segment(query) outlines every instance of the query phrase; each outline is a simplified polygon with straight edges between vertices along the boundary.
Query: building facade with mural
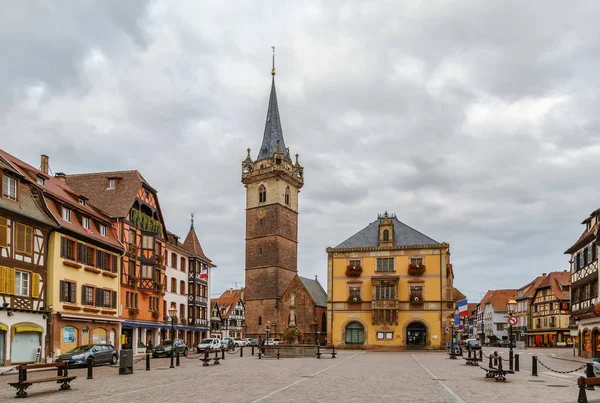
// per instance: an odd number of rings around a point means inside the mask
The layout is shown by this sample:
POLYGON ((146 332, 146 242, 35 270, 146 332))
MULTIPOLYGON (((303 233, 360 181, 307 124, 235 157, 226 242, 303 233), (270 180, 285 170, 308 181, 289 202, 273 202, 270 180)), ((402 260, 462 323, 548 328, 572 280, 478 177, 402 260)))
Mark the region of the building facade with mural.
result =
POLYGON ((336 247, 327 248, 328 264, 327 339, 334 346, 350 346, 370 349, 377 348, 395 348, 436 349, 445 348, 445 327, 451 326, 455 305, 453 294, 453 273, 450 261, 450 244, 440 243, 399 221, 395 215, 386 213, 336 247))

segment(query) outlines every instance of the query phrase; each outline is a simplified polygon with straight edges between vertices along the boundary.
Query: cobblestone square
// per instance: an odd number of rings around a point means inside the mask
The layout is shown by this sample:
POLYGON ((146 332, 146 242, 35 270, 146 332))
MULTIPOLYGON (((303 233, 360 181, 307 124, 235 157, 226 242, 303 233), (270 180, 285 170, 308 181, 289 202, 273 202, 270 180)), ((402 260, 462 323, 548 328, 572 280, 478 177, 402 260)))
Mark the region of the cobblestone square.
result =
MULTIPOLYGON (((85 401, 142 402, 186 401, 205 402, 294 402, 300 400, 310 402, 378 402, 383 401, 406 402, 464 402, 468 403, 517 401, 526 402, 574 402, 577 398, 576 378, 583 375, 583 370, 567 374, 553 372, 540 365, 537 377, 531 376, 531 356, 536 354, 544 364, 556 371, 567 371, 581 366, 582 362, 555 358, 569 358, 569 350, 516 350, 520 355, 520 372, 510 375, 506 383, 486 379, 481 368, 465 365, 465 359, 450 360, 445 352, 385 352, 341 351, 336 359, 296 358, 260 360, 246 349, 243 357, 227 354, 222 364, 203 367, 196 354, 181 359, 181 366, 169 370, 169 359, 151 359, 151 371, 145 371, 145 361, 136 362, 133 375, 118 375, 118 368, 109 366, 94 367, 94 380, 86 380, 86 368, 69 370, 70 374, 78 376, 70 391, 58 391, 58 385, 51 383, 34 384, 28 391, 30 400, 37 402, 85 401)), ((15 390, 6 384, 17 379, 16 375, 1 376, 0 401, 9 401, 15 397, 15 390)), ((589 402, 600 401, 600 390, 587 391, 589 402)), ((51 372, 29 373, 29 379, 53 376, 51 372)), ((508 349, 495 349, 504 357, 508 356, 508 349)), ((489 354, 493 350, 485 349, 484 354, 489 354)))

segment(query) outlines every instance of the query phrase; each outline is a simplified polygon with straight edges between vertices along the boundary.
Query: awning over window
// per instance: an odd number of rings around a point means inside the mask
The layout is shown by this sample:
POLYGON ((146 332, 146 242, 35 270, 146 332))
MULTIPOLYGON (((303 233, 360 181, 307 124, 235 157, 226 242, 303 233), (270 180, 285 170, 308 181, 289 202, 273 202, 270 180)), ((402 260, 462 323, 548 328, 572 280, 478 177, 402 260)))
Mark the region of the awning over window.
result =
POLYGON ((0 331, 8 331, 8 326, 0 322, 0 331))
POLYGON ((13 328, 16 333, 25 332, 36 332, 43 333, 44 331, 43 327, 33 323, 23 323, 13 326, 13 328))

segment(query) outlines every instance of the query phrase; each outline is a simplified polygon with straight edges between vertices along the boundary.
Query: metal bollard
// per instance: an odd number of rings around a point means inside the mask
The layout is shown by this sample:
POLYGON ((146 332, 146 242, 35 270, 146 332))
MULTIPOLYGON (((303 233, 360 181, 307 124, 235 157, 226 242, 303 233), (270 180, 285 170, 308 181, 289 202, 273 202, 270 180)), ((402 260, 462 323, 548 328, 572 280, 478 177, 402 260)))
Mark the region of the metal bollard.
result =
POLYGON ((255 354, 254 350, 254 346, 251 346, 251 355, 254 356, 255 354))
MULTIPOLYGON (((593 378, 594 376, 593 366, 592 363, 587 363, 586 366, 586 377, 589 378, 593 378)), ((586 383, 586 390, 595 390, 595 389, 594 385, 587 385, 586 383)))
POLYGON ((179 352, 176 352, 176 366, 180 366, 180 357, 179 352))
POLYGON ((240 357, 243 357, 243 348, 245 347, 241 346, 240 351, 240 357))
POLYGON ((479 353, 479 359, 481 359, 482 361, 483 357, 482 348, 481 350, 480 348, 479 353))
POLYGON ((489 360, 489 368, 493 368, 492 356, 490 353, 489 360))
POLYGON ((537 356, 532 356, 532 376, 538 376, 537 369, 537 356))
POLYGON ((222 352, 222 356, 221 359, 224 360, 225 358, 225 349, 222 349, 221 352, 222 352))
POLYGON ((150 355, 148 352, 146 355, 146 371, 150 371, 150 355))
POLYGON ((93 360, 90 356, 87 361, 87 378, 88 380, 93 379, 93 372, 92 374, 93 368, 93 360))
POLYGON ((513 361, 514 357, 512 349, 510 352, 509 350, 509 370, 513 371, 513 361))
MULTIPOLYGON (((61 366, 59 367, 58 368, 57 374, 59 377, 63 376, 63 367, 61 366)), ((21 377, 20 370, 19 371, 19 378, 21 377)))
POLYGON ((514 370, 515 372, 519 372, 519 354, 515 354, 514 359, 514 370))
POLYGON ((498 355, 497 351, 494 351, 494 365, 497 366, 498 364, 498 355))

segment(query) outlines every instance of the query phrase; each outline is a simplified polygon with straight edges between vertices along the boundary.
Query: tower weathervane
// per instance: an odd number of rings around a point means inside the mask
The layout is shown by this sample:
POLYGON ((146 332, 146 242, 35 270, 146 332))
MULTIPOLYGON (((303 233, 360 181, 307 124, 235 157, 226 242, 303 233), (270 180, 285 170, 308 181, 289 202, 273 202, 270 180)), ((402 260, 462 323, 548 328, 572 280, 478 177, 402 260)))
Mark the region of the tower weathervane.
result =
POLYGON ((191 229, 195 228, 194 227, 194 213, 191 213, 191 229))
POLYGON ((272 75, 274 76, 276 74, 275 71, 275 46, 271 46, 273 52, 272 59, 272 75))

